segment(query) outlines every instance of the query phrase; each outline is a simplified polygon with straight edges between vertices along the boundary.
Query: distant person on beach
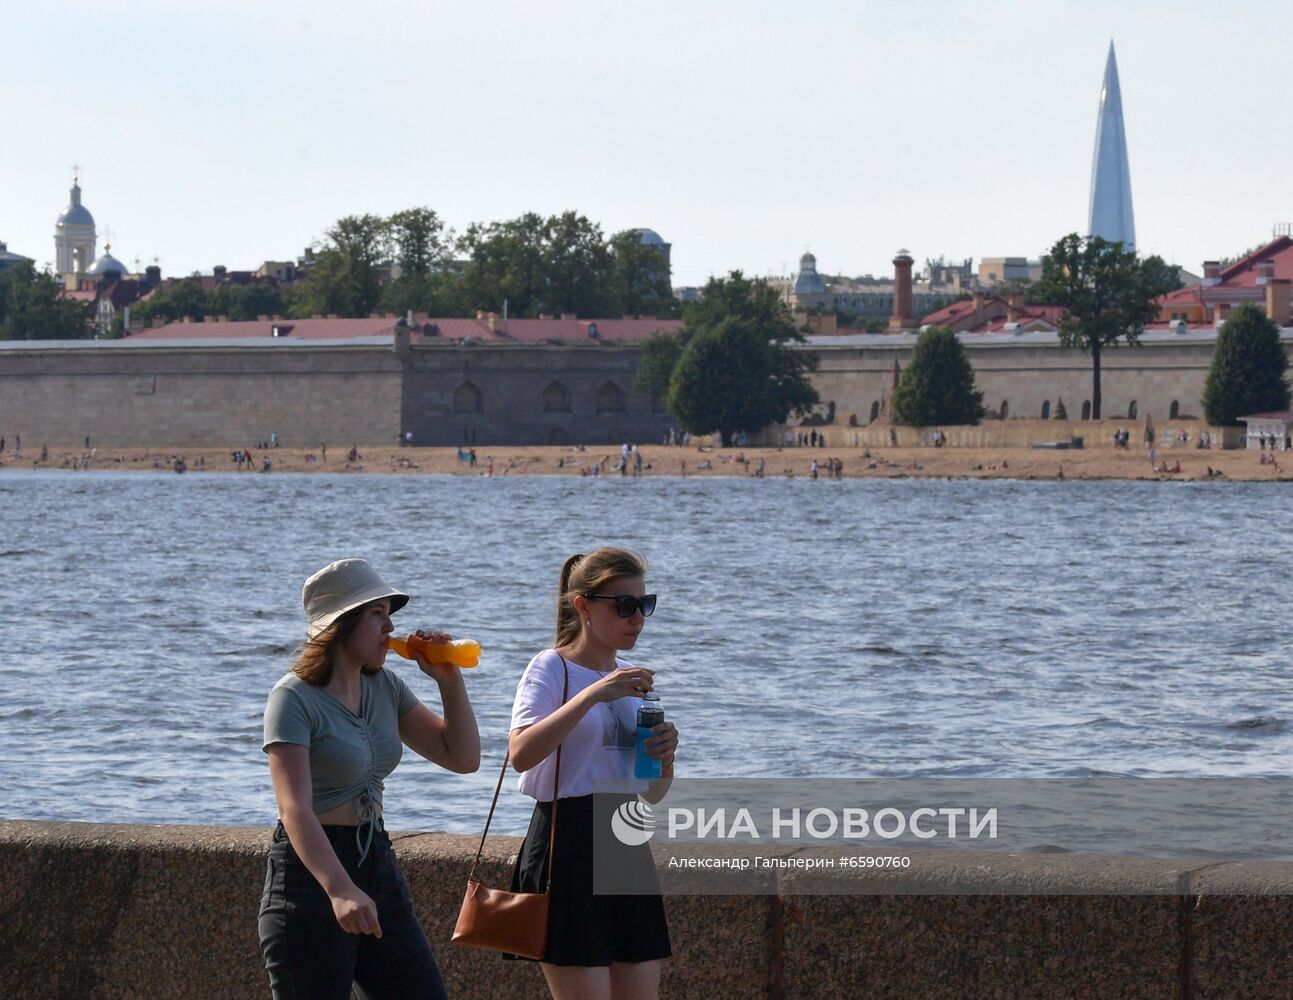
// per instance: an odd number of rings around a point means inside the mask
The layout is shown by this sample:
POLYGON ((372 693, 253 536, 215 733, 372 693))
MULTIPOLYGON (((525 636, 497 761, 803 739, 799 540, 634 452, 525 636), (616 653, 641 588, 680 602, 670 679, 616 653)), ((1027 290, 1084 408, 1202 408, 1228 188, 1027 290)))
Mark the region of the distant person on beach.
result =
POLYGON ((555 822, 547 944, 541 966, 553 998, 654 1000, 658 995, 662 960, 672 955, 668 929, 649 845, 630 847, 598 840, 597 852, 613 848, 617 854, 601 861, 620 875, 631 874, 637 895, 597 894, 593 871, 595 830, 608 826, 612 812, 626 802, 659 802, 672 780, 678 733, 670 721, 656 726, 646 745, 648 754, 661 762, 662 778, 650 782, 634 779, 636 715, 644 694, 653 689, 654 671, 635 666, 617 654, 632 649, 657 601, 646 589, 644 559, 621 549, 602 548, 566 559, 560 574, 555 645, 533 656, 521 678, 513 704, 509 748, 513 765, 520 774, 519 789, 536 802, 513 876, 512 891, 541 892, 548 883, 548 849, 555 822), (623 794, 607 794, 609 784, 623 794))
MULTIPOLYGON (((421 928, 383 823, 383 782, 399 763, 405 745, 440 766, 463 775, 478 770, 480 749, 476 720, 458 667, 417 659, 418 667, 438 684, 443 718, 424 705, 399 675, 384 668, 392 615, 409 601, 408 595, 387 585, 365 559, 342 559, 314 573, 302 588, 308 638, 294 665, 269 694, 264 719, 264 743, 280 818, 272 839, 259 919, 260 943, 275 1000, 348 997, 353 983, 361 997, 373 1000, 441 1000, 447 995, 434 954, 421 928)), ((440 638, 443 634, 419 631, 419 636, 440 638)))

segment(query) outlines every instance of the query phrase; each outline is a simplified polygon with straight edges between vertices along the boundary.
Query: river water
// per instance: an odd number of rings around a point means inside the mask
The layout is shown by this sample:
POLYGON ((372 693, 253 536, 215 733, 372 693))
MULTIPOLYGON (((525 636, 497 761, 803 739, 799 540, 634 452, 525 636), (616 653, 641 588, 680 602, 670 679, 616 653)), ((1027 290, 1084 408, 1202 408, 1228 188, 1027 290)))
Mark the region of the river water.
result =
MULTIPOLYGON (((644 552, 659 605, 632 657, 655 670, 665 710, 680 728, 679 775, 709 777, 1029 777, 1284 776, 1292 749, 1286 487, 1278 484, 880 480, 629 479, 5 472, 0 485, 0 817, 111 822, 272 824, 275 810, 260 742, 263 701, 303 635, 300 583, 331 558, 362 554, 414 597, 396 627, 436 626, 483 642, 482 665, 466 677, 481 726, 485 762, 476 776, 451 776, 409 753, 386 785, 387 823, 391 828, 477 832, 501 761, 515 684, 528 658, 551 641, 557 571, 565 555, 608 542, 644 552)), ((501 801, 496 832, 523 833, 530 804, 514 792, 501 801)), ((394 655, 388 662, 435 708, 436 685, 394 655)))

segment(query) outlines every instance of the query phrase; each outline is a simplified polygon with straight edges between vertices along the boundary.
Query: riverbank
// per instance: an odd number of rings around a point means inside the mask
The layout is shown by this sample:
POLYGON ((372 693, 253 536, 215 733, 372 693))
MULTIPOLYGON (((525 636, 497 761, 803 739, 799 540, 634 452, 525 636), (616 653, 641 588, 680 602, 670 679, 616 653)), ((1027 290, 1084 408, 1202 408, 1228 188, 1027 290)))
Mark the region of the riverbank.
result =
MULTIPOLYGON (((1185 447, 1159 449, 1152 466, 1146 449, 1053 450, 1026 448, 936 448, 932 447, 860 448, 686 448, 654 445, 642 447, 642 476, 757 476, 760 459, 767 478, 811 478, 815 461, 820 479, 829 479, 828 462, 838 460, 844 478, 1004 478, 1034 480, 1169 480, 1260 481, 1293 479, 1293 453, 1277 453, 1275 463, 1263 464, 1259 452, 1185 447)), ((273 448, 250 451, 250 462, 235 463, 232 449, 102 448, 30 450, 7 451, 0 462, 0 473, 16 469, 139 471, 174 471, 179 459, 187 473, 222 472, 258 473, 273 472, 346 474, 367 473, 399 474, 619 476, 620 450, 613 446, 477 446, 474 465, 469 452, 446 447, 362 448, 352 458, 348 449, 313 449, 273 448)), ((630 462, 627 476, 633 476, 636 463, 630 462)))

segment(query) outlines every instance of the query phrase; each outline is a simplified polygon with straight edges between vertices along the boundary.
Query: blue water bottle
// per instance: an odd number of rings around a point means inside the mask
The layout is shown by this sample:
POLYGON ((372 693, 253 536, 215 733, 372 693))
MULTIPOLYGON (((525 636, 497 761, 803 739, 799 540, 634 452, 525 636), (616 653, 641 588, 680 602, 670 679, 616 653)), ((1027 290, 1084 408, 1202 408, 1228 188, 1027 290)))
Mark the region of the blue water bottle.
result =
POLYGON ((654 780, 662 777, 662 765, 660 760, 649 756, 644 745, 645 741, 653 736, 652 729, 664 722, 664 714, 659 702, 659 696, 653 691, 649 691, 644 695, 642 705, 637 709, 636 752, 634 775, 636 779, 654 780))

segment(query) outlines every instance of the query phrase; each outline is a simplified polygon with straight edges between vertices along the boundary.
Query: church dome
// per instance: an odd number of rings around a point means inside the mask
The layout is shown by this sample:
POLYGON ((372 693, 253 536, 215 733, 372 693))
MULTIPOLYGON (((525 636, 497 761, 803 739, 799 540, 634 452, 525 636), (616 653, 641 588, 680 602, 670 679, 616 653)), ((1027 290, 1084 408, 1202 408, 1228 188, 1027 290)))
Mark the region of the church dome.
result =
POLYGON ((639 237, 640 243, 646 245, 661 246, 665 242, 661 236, 653 230, 644 228, 635 230, 639 237))
POLYGON ((71 191, 71 201, 59 216, 57 224, 60 226, 73 225, 93 226, 95 224, 92 214, 81 203, 81 189, 75 181, 71 191))
POLYGON ((110 254, 110 247, 105 246, 105 251, 85 272, 87 276, 96 277, 102 277, 114 273, 119 277, 124 276, 127 272, 126 266, 110 254))
POLYGON ((825 283, 816 270, 816 257, 807 251, 800 259, 800 270, 796 278, 793 289, 795 296, 827 293, 825 283))

